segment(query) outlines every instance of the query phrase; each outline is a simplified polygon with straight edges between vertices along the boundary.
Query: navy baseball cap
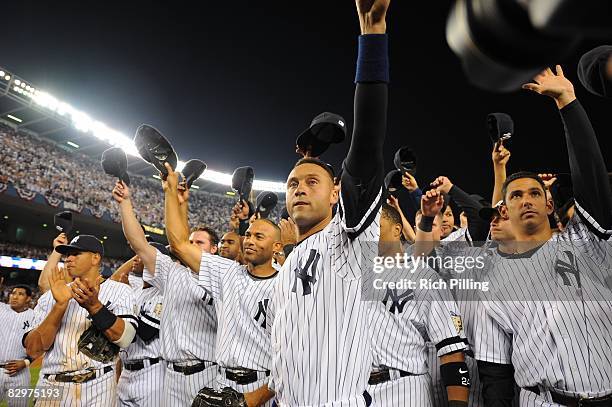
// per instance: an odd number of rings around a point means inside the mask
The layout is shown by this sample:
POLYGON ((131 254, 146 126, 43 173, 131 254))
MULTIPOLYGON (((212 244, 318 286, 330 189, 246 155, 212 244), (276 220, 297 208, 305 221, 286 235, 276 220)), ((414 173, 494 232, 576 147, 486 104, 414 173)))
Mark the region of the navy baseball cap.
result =
POLYGON ((486 207, 486 206, 481 208, 478 213, 480 218, 487 222, 491 222, 492 220, 495 216, 500 216, 499 208, 503 205, 503 200, 499 200, 493 207, 486 207))
POLYGON ((67 255, 79 252, 88 252, 97 253, 104 257, 104 249, 101 241, 92 235, 79 235, 74 237, 71 242, 67 245, 58 245, 55 249, 59 254, 67 255))

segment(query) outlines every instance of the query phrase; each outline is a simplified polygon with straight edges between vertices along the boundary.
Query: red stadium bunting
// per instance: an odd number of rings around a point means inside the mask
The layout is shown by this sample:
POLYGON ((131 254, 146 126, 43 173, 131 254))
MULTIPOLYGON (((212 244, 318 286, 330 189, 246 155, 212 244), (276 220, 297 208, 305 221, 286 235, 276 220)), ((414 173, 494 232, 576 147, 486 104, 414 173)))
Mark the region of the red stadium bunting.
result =
POLYGON ((53 196, 45 195, 45 197, 47 201, 49 204, 50 205, 54 207, 59 207, 62 202, 62 200, 53 196))
POLYGON ((30 201, 34 199, 36 195, 36 192, 16 187, 15 188, 19 196, 23 199, 28 200, 30 201))

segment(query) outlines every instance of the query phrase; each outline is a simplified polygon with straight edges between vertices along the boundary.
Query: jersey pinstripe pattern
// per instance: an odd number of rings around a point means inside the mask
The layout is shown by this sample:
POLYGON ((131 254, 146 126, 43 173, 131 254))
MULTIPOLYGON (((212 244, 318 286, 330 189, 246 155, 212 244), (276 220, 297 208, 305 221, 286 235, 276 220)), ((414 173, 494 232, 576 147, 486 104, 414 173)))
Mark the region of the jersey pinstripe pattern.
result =
POLYGON ((270 369, 271 357, 270 333, 266 330, 267 320, 267 311, 276 279, 276 275, 266 278, 259 278, 251 275, 246 267, 228 259, 203 253, 201 261, 199 276, 199 284, 213 299, 217 312, 219 325, 216 358, 217 363, 222 367, 242 367, 255 370, 266 371, 270 369))
MULTIPOLYGON (((44 355, 41 374, 76 373, 82 373, 92 369, 100 369, 106 366, 114 366, 114 362, 102 363, 91 359, 79 351, 77 344, 82 333, 92 325, 88 316, 88 312, 73 299, 71 299, 64 314, 53 345, 44 355)), ((111 312, 136 326, 138 322, 133 313, 134 306, 130 286, 111 280, 106 280, 100 286, 98 298, 111 312)), ((32 329, 36 328, 46 317, 55 303, 52 293, 48 291, 40 297, 34 311, 34 321, 32 329)))
POLYGON ((378 193, 354 227, 349 228, 343 216, 343 189, 340 200, 340 208, 326 227, 298 244, 286 260, 279 275, 272 303, 272 377, 270 385, 282 405, 364 406, 363 392, 366 388, 371 366, 371 340, 367 325, 368 315, 367 308, 361 298, 362 270, 372 270, 363 260, 375 258, 379 236, 379 204, 383 190, 378 188, 378 193))
POLYGON ((215 346, 217 326, 217 319, 212 299, 199 287, 197 277, 187 268, 179 264, 174 263, 170 257, 157 251, 156 266, 154 274, 145 269, 142 279, 158 289, 164 298, 164 313, 167 317, 161 318, 160 331, 160 336, 162 347, 162 357, 169 362, 174 362, 204 360, 215 361, 215 346))
MULTIPOLYGON (((21 360, 25 359, 27 355, 22 344, 22 336, 31 329, 34 317, 34 313, 32 309, 27 309, 21 312, 15 312, 8 304, 0 303, 0 363, 3 363, 14 360, 21 360)), ((25 368, 13 376, 9 376, 5 370, 0 367, 0 400, 4 399, 5 393, 8 389, 25 386, 29 386, 30 380, 30 375, 29 368, 25 368)), ((15 397, 8 406, 14 407, 26 407, 28 402, 26 398, 17 399, 15 397)))
MULTIPOLYGON (((139 323, 148 325, 156 329, 160 330, 160 322, 163 309, 163 297, 157 288, 152 286, 145 289, 141 288, 133 288, 134 304, 134 314, 139 319, 139 323)), ((129 361, 150 358, 161 357, 161 341, 159 335, 148 342, 144 342, 137 334, 134 341, 127 349, 120 351, 120 356, 123 363, 129 361)))
POLYGON ((477 359, 514 365, 516 382, 521 387, 540 386, 563 394, 597 397, 612 393, 612 359, 610 355, 612 344, 612 287, 610 283, 611 259, 610 243, 598 237, 590 228, 597 229, 591 217, 577 204, 575 214, 564 232, 556 235, 532 254, 502 259, 496 263, 488 277, 493 288, 478 305, 486 319, 477 326, 474 350, 477 359))

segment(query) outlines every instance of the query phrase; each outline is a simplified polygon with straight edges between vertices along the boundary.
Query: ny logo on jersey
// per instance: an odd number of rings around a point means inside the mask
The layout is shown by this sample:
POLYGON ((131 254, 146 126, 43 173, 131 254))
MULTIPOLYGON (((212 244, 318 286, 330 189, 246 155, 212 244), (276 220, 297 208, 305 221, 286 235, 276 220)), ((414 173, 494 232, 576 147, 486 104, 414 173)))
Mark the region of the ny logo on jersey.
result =
POLYGON ((269 302, 269 299, 264 299, 258 302, 258 311, 254 318, 260 325, 262 328, 266 328, 267 310, 269 302))
POLYGON ((406 303, 414 298, 414 292, 409 289, 405 291, 400 295, 398 297, 397 289, 393 289, 387 288, 386 294, 382 301, 382 302, 386 307, 390 299, 392 303, 388 311, 393 314, 398 314, 403 312, 403 309, 406 303))
POLYGON ((30 327, 30 325, 29 321, 24 321, 24 324, 22 329, 24 330, 30 327))
POLYGON ((209 294, 208 291, 205 290, 204 295, 201 299, 202 301, 206 303, 207 301, 207 305, 211 306, 212 304, 213 306, 213 299, 212 295, 209 294))
POLYGON ((568 261, 557 259, 555 263, 555 272, 559 274, 561 277, 565 286, 572 286, 570 279, 566 273, 573 274, 577 282, 579 288, 581 288, 581 282, 579 273, 577 267, 576 260, 574 254, 570 251, 564 251, 567 257, 568 261))
POLYGON ((303 294, 304 296, 308 295, 312 293, 312 287, 316 281, 316 268, 321 255, 314 249, 311 248, 309 257, 304 266, 300 270, 299 266, 294 270, 295 276, 292 292, 297 293, 297 289, 298 279, 302 281, 303 294))

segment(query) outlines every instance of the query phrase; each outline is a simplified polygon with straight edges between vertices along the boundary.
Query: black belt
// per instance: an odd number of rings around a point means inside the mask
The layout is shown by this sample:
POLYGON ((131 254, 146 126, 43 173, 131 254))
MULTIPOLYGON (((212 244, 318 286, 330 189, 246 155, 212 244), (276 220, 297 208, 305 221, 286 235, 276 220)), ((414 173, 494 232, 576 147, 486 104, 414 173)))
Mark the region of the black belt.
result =
MULTIPOLYGON (((225 368, 225 377, 229 380, 234 382, 239 385, 247 385, 255 382, 259 380, 258 372, 259 371, 245 368, 225 368)), ((268 370, 260 373, 265 373, 265 377, 270 375, 270 371, 268 370)))
MULTIPOLYGON (((61 382, 84 383, 92 380, 96 378, 97 376, 96 370, 94 370, 89 372, 81 374, 74 374, 76 375, 62 373, 58 374, 45 374, 43 378, 47 379, 51 376, 55 376, 54 377, 53 381, 61 382)), ((107 366, 102 369, 102 375, 106 374, 113 370, 112 366, 107 366)))
MULTIPOLYGON (((551 395, 552 401, 558 404, 569 407, 612 407, 612 394, 610 395, 594 398, 582 398, 564 395, 551 391, 551 395)), ((526 387, 525 389, 539 395, 540 393, 539 388, 536 386, 532 387, 526 387)))
POLYGON ((177 372, 181 373, 185 375, 191 375, 202 371, 211 366, 216 365, 216 363, 208 361, 203 361, 199 363, 191 366, 179 366, 174 363, 172 365, 172 369, 177 372))
MULTIPOLYGON (((389 368, 382 368, 375 372, 371 372, 370 377, 368 383, 370 385, 375 385, 387 382, 391 380, 389 368)), ((393 369, 398 371, 401 378, 402 377, 413 376, 414 374, 398 369, 393 369)))
POLYGON ((145 359, 138 360, 131 362, 127 362, 123 365, 126 370, 133 371, 137 371, 141 370, 145 368, 145 364, 144 362, 145 360, 149 360, 149 366, 151 366, 157 364, 160 360, 160 358, 149 358, 145 359))

